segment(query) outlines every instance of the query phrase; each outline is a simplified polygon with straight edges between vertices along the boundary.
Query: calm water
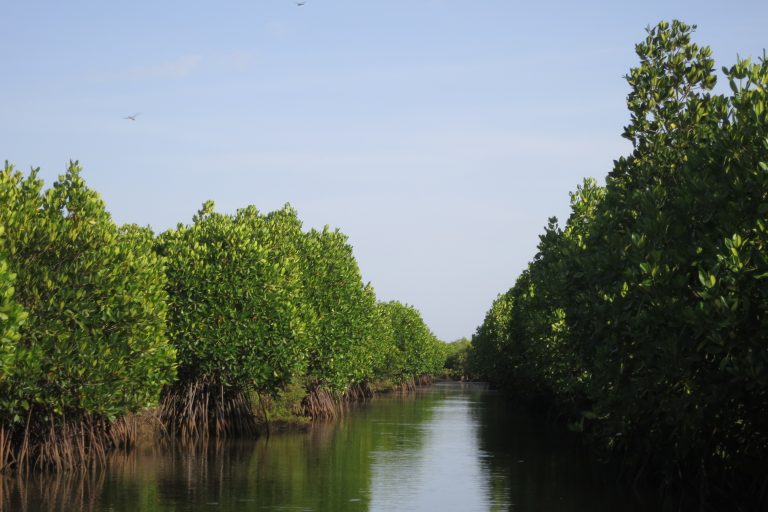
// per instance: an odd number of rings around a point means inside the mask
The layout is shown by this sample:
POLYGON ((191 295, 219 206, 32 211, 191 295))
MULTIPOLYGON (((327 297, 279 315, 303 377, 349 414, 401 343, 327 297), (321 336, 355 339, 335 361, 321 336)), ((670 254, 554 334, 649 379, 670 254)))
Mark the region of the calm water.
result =
POLYGON ((54 478, 5 479, 0 486, 0 512, 67 510, 122 511, 397 511, 648 511, 657 509, 651 501, 643 504, 631 492, 601 483, 587 457, 571 440, 563 439, 562 433, 544 428, 539 422, 509 411, 501 398, 474 385, 439 384, 408 398, 380 396, 368 406, 351 411, 339 422, 314 426, 309 432, 275 435, 252 442, 232 442, 211 446, 197 454, 166 448, 150 447, 114 458, 106 470, 54 478))

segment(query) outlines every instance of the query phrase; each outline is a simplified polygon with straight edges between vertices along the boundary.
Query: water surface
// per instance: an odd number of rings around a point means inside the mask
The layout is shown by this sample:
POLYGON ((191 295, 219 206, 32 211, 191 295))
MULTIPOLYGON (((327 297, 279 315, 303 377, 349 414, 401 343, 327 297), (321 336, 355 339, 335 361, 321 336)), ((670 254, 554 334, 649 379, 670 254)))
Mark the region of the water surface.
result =
POLYGON ((30 512, 64 510, 179 512, 186 511, 464 511, 653 511, 659 507, 603 480, 600 469, 571 437, 558 430, 544 427, 540 421, 512 411, 503 398, 476 385, 438 384, 408 397, 379 396, 371 404, 351 410, 339 421, 314 425, 309 431, 263 437, 255 441, 215 443, 195 452, 165 447, 147 446, 128 454, 113 457, 108 468, 81 474, 4 479, 0 485, 0 512, 30 512))

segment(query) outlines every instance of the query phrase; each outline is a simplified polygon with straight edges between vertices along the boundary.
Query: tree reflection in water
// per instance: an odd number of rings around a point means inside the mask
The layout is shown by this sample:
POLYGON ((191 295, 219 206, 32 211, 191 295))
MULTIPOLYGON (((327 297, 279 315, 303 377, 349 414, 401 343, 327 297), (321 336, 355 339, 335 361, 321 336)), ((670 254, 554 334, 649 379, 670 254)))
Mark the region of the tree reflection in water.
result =
POLYGON ((492 510, 588 511, 617 510, 638 512, 659 507, 643 507, 628 491, 594 477, 589 457, 559 429, 547 429, 541 421, 513 411, 501 398, 475 385, 437 385, 407 397, 379 397, 367 406, 351 410, 334 422, 314 423, 307 432, 284 433, 253 440, 214 441, 191 448, 173 444, 146 444, 129 453, 113 453, 105 469, 57 474, 32 473, 0 478, 0 512, 131 511, 163 512, 297 510, 337 512, 403 510, 487 511, 492 510))

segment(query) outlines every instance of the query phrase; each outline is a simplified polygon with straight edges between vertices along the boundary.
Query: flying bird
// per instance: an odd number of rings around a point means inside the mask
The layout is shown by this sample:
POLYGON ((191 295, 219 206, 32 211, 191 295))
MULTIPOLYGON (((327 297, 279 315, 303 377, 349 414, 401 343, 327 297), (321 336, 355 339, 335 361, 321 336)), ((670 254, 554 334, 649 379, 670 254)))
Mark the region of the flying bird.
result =
POLYGON ((306 3, 306 1, 298 1, 300 2, 296 2, 296 5, 300 7, 300 6, 304 6, 306 3))
POLYGON ((135 121, 137 116, 141 114, 139 113, 134 113, 134 114, 124 117, 123 119, 134 121, 135 121))

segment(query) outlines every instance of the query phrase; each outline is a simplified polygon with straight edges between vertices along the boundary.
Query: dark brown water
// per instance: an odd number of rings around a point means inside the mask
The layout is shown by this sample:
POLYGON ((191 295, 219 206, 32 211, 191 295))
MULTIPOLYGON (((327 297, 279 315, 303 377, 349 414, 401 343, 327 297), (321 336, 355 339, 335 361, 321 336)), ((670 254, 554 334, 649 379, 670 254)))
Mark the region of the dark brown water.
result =
POLYGON ((107 469, 84 474, 4 479, 0 485, 0 512, 27 512, 69 510, 117 511, 331 511, 574 511, 653 511, 658 507, 617 486, 601 483, 596 466, 582 449, 560 431, 543 427, 540 421, 510 411, 503 399, 475 385, 439 384, 408 397, 379 397, 367 406, 349 412, 341 421, 315 426, 308 432, 275 435, 250 442, 241 441, 213 444, 197 453, 167 448, 147 447, 131 454, 114 457, 107 469))

